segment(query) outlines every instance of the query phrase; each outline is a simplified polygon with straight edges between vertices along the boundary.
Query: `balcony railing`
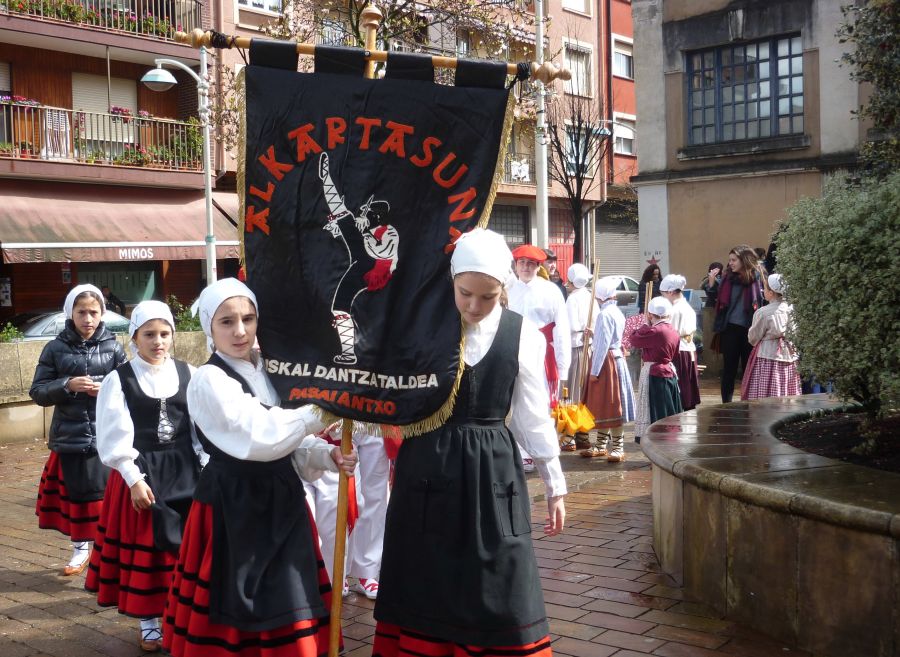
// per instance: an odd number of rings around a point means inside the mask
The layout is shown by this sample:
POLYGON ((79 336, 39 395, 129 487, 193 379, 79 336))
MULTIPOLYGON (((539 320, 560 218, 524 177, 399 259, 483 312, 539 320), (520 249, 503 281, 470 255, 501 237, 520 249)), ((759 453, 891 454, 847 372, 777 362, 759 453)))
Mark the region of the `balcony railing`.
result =
POLYGON ((148 36, 170 41, 175 30, 189 32, 194 28, 201 27, 201 6, 199 0, 0 0, 0 13, 17 14, 44 20, 75 24, 81 26, 134 35, 148 36))
POLYGON ((509 184, 514 184, 535 185, 535 164, 533 156, 507 154, 505 162, 503 182, 509 184))
POLYGON ((139 115, 88 112, 51 107, 0 102, 0 158, 37 159, 48 161, 93 164, 100 164, 173 170, 202 171, 202 139, 200 127, 196 120, 184 122, 139 115))

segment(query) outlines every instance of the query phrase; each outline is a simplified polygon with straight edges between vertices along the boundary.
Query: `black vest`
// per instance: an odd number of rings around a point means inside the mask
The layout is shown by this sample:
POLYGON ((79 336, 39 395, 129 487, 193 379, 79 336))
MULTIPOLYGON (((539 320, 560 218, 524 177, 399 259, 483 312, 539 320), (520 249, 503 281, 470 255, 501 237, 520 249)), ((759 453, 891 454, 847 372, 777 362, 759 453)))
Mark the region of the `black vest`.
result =
POLYGON ((182 361, 173 359, 179 379, 179 386, 175 395, 166 399, 151 398, 142 391, 131 363, 126 363, 117 369, 122 389, 134 426, 134 448, 143 453, 157 450, 174 448, 176 444, 191 441, 190 422, 187 407, 186 392, 191 376, 188 365, 182 361))

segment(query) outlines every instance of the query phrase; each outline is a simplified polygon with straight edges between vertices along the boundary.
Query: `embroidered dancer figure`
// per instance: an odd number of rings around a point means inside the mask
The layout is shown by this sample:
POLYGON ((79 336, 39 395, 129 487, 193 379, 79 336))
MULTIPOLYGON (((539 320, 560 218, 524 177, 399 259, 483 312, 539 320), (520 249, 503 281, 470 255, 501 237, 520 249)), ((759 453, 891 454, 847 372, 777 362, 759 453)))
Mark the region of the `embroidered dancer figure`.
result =
POLYGON ((354 347, 356 331, 352 310, 353 304, 358 296, 365 291, 375 292, 385 287, 391 278, 398 263, 399 234, 395 228, 385 222, 391 207, 386 201, 376 200, 372 194, 355 215, 348 210, 331 177, 327 152, 320 155, 319 176, 323 184, 323 190, 330 213, 323 228, 331 233, 334 238, 341 239, 347 251, 349 264, 335 291, 332 303, 333 324, 338 334, 341 351, 333 360, 339 364, 355 364, 357 360, 354 347))

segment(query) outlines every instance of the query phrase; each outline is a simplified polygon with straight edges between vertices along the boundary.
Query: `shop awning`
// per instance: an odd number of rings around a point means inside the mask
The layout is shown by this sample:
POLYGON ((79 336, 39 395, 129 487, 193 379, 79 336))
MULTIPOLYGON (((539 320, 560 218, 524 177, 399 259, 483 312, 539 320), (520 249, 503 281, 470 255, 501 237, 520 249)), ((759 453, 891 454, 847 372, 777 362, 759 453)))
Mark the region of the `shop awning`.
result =
MULTIPOLYGON (((205 259, 206 216, 204 193, 200 191, 92 185, 48 182, 2 180, 0 184, 0 247, 4 263, 127 261, 205 259)), ((238 229, 214 203, 213 220, 217 258, 239 258, 238 229)))

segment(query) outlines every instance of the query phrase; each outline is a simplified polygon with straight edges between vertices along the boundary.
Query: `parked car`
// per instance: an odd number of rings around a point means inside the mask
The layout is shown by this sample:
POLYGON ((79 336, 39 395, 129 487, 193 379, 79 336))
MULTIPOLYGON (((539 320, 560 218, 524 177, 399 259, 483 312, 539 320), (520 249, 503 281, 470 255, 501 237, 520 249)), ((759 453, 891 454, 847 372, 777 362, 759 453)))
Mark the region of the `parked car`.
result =
MULTIPOLYGON (((55 338, 65 327, 65 313, 61 311, 53 311, 38 313, 20 313, 7 320, 24 334, 23 340, 29 341, 40 340, 49 340, 55 338)), ((103 321, 109 330, 115 333, 128 333, 129 320, 120 314, 110 311, 106 311, 103 316, 103 321)))
POLYGON ((638 281, 628 276, 620 275, 603 276, 602 278, 617 279, 618 283, 616 288, 617 292, 616 296, 617 304, 626 318, 639 312, 637 304, 639 285, 638 281))

